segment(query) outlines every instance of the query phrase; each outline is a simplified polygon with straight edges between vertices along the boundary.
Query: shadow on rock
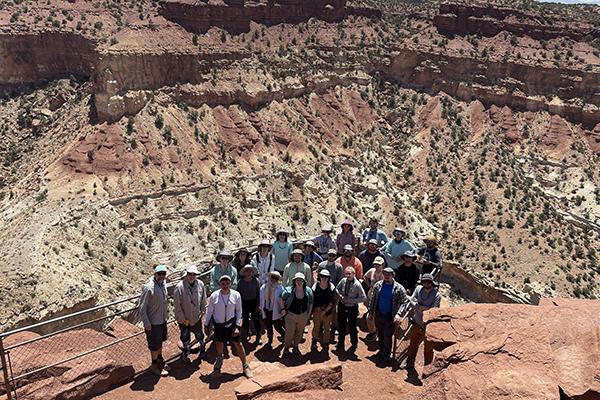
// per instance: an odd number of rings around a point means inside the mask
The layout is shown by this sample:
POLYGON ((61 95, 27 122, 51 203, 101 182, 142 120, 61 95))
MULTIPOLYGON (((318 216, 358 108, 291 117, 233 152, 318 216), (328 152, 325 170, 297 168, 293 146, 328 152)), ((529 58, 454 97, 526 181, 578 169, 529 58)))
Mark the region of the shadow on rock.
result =
POLYGON ((220 388, 221 384, 233 381, 240 377, 244 375, 241 373, 234 374, 218 372, 213 371, 209 374, 200 376, 200 380, 208 385, 209 389, 213 390, 220 388))
POLYGON ((157 376, 147 371, 135 377, 131 385, 130 384, 130 389, 134 391, 140 391, 149 392, 153 391, 160 378, 157 376))

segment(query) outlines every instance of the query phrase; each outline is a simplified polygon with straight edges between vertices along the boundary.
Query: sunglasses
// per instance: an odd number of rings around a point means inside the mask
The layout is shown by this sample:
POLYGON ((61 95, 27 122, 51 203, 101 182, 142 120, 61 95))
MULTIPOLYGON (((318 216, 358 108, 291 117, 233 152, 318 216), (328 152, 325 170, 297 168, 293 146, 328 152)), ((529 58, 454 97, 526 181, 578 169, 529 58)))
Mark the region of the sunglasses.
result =
POLYGON ((328 254, 328 257, 336 257, 336 254, 328 254))
POLYGON ((166 276, 167 273, 165 272, 157 272, 156 274, 160 276, 166 276))

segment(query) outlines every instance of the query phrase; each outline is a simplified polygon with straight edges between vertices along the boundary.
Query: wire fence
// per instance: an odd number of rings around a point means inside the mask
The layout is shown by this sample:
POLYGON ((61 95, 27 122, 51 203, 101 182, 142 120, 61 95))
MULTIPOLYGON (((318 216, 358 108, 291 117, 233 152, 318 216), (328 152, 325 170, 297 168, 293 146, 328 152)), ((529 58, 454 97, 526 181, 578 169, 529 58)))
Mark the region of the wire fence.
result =
MULTIPOLYGON (((137 374, 146 370, 149 364, 145 333, 139 317, 138 306, 140 294, 6 332, 0 334, 0 399, 15 400, 38 400, 62 397, 67 397, 80 386, 104 385, 108 382, 117 385, 132 379, 137 374), (37 335, 36 331, 49 332, 37 335)), ((168 339, 163 346, 163 357, 168 360, 179 354, 178 339, 180 331, 172 318, 168 323, 168 339)), ((167 288, 170 299, 174 287, 182 277, 184 270, 171 272, 167 277, 167 288)), ((196 264, 204 271, 199 277, 208 289, 211 261, 204 260, 196 264)), ((295 246, 305 239, 294 241, 295 246)), ((169 310, 174 310, 171 303, 169 310)))

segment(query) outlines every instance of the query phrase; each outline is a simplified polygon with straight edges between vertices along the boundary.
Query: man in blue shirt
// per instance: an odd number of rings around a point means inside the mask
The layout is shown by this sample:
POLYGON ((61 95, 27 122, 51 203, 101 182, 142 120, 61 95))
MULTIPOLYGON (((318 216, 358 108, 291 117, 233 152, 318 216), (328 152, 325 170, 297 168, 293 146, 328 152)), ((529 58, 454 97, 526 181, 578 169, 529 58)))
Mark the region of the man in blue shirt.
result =
POLYGON ((312 268, 310 269, 316 270, 317 266, 324 260, 316 251, 316 244, 310 240, 304 243, 304 262, 312 268))
POLYGON ((362 233, 362 240, 363 244, 368 244, 369 240, 373 239, 377 241, 377 247, 380 248, 384 246, 388 242, 388 238, 386 234, 380 229, 378 229, 379 225, 379 221, 377 217, 372 217, 369 221, 369 228, 366 228, 362 233))
POLYGON ((369 304, 369 318, 374 318, 377 330, 379 350, 376 356, 382 358, 386 363, 391 361, 392 342, 394 329, 394 317, 398 312, 402 305, 408 301, 405 290, 394 278, 394 270, 388 267, 383 270, 383 280, 379 281, 373 286, 371 298, 369 304))

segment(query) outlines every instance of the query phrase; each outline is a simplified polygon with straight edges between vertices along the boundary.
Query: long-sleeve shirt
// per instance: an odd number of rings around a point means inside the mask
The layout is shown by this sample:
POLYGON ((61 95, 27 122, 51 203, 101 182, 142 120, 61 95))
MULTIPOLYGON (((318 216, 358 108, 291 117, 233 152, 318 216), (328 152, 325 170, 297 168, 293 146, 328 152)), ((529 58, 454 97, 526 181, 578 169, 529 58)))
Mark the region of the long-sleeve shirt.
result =
POLYGON ((365 301, 366 297, 364 290, 359 280, 355 278, 350 282, 345 276, 338 284, 336 289, 340 297, 344 298, 348 301, 345 304, 341 302, 340 303, 347 307, 355 306, 365 301))
POLYGON ((330 282, 336 286, 343 277, 343 268, 341 264, 336 261, 332 262, 326 261, 322 261, 324 262, 320 263, 317 269, 317 274, 323 270, 328 270, 330 274, 330 282))
POLYGON ((335 242, 331 236, 327 236, 321 235, 314 238, 313 241, 317 247, 317 252, 321 255, 322 255, 326 254, 329 249, 337 249, 335 242))
POLYGON ((307 285, 311 286, 313 283, 312 274, 312 270, 310 266, 303 262, 299 263, 291 262, 285 266, 282 279, 282 284, 287 287, 292 285, 292 282, 296 273, 300 272, 304 275, 307 285))
POLYGON ((412 294, 413 293, 419 279, 420 274, 416 264, 413 263, 412 265, 408 266, 402 263, 399 268, 395 272, 395 280, 399 283, 408 291, 412 294))
POLYGON ((288 264, 290 256, 293 250, 293 246, 291 242, 287 241, 288 242, 283 243, 279 241, 275 241, 272 248, 272 252, 275 257, 275 269, 281 273, 283 272, 286 265, 288 264))
MULTIPOLYGON (((364 250, 360 253, 358 257, 362 264, 363 270, 365 273, 373 267, 373 262, 375 258, 379 256, 383 257, 385 262, 385 258, 383 253, 378 249, 374 253, 370 253, 368 250, 364 250)), ((384 268, 387 266, 384 262, 384 268)))
POLYGON ((166 287, 164 283, 160 284, 153 277, 143 286, 140 299, 139 308, 139 312, 140 318, 144 325, 145 329, 149 330, 152 325, 161 325, 167 322, 168 314, 168 299, 166 287))
POLYGON ((251 258, 251 265, 255 267, 258 272, 258 278, 260 284, 264 284, 268 279, 268 274, 275 270, 276 261, 274 255, 270 253, 265 257, 262 257, 257 251, 251 258))
POLYGON ((211 293, 216 291, 220 289, 220 284, 219 279, 224 275, 228 275, 231 279, 231 289, 236 289, 237 285, 237 272, 235 268, 232 264, 229 264, 225 270, 223 270, 220 264, 216 264, 213 268, 210 273, 210 285, 211 293))
POLYGON ((362 232, 362 239, 364 243, 368 243, 367 242, 372 239, 376 239, 378 243, 378 247, 382 247, 383 246, 388 242, 388 238, 386 234, 381 230, 380 229, 372 230, 369 227, 362 232))
POLYGON ((240 328, 242 324, 242 303, 240 294, 234 290, 230 290, 230 293, 226 295, 221 293, 221 289, 219 289, 212 293, 208 301, 207 312, 204 324, 208 326, 212 318, 215 323, 222 324, 232 320, 240 328))
POLYGON ((424 261, 421 273, 423 274, 427 273, 431 273, 435 270, 436 277, 441 271, 442 267, 442 257, 440 252, 437 248, 429 249, 425 247, 418 250, 418 254, 422 257, 424 261))
POLYGON ((420 326, 424 326, 423 317, 423 311, 419 311, 419 306, 425 307, 426 309, 435 308, 439 308, 441 303, 441 296, 438 291, 435 287, 428 293, 421 285, 418 285, 409 300, 414 306, 413 321, 420 326))
POLYGON ((315 252, 310 252, 312 253, 306 254, 304 256, 304 262, 308 265, 312 267, 313 263, 318 263, 316 264, 322 263, 323 259, 319 254, 315 252))
POLYGON ((340 264, 344 271, 348 266, 353 267, 355 271, 355 275, 357 279, 362 279, 363 277, 363 266, 361 262, 357 257, 353 256, 349 258, 342 256, 335 261, 340 264))
POLYGON ((283 308, 283 304, 282 295, 284 289, 282 285, 278 284, 273 286, 271 295, 269 297, 269 283, 261 285, 260 292, 260 297, 259 302, 261 313, 263 318, 267 318, 266 317, 264 310, 272 311, 273 315, 272 316, 273 320, 277 320, 281 318, 281 312, 283 308))
POLYGON ((392 238, 384 247, 383 251, 388 266, 395 270, 399 267, 401 263, 400 256, 404 254, 407 251, 411 251, 415 250, 415 246, 410 242, 404 239, 399 242, 392 238))
POLYGON ((175 317, 178 323, 182 323, 186 320, 189 321, 190 325, 195 325, 206 311, 206 293, 203 282, 197 279, 192 286, 184 276, 184 279, 178 283, 173 292, 174 299, 175 317))
POLYGON ((350 244, 354 249, 356 241, 356 240, 352 231, 351 231, 347 233, 339 233, 336 238, 336 245, 338 254, 343 254, 344 249, 343 251, 345 245, 350 244))
POLYGON ((259 298, 260 285, 257 278, 253 277, 251 280, 247 281, 244 277, 238 281, 237 290, 240 294, 243 301, 248 300, 258 300, 259 298))
MULTIPOLYGON (((392 290, 392 305, 391 310, 392 316, 396 315, 399 311, 402 305, 409 300, 404 289, 401 285, 396 282, 394 282, 392 290)), ((379 311, 380 301, 380 295, 385 281, 377 281, 371 290, 371 297, 368 305, 369 315, 375 315, 379 311)))

